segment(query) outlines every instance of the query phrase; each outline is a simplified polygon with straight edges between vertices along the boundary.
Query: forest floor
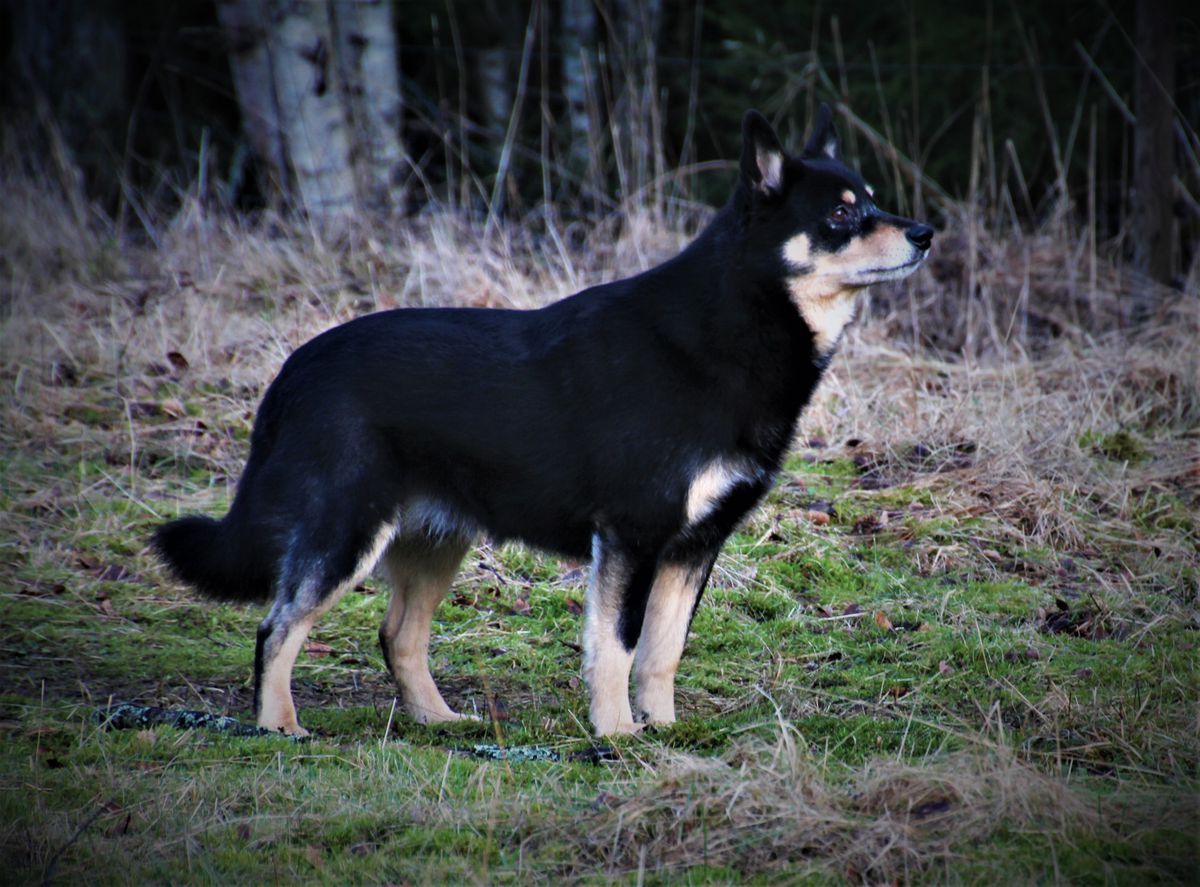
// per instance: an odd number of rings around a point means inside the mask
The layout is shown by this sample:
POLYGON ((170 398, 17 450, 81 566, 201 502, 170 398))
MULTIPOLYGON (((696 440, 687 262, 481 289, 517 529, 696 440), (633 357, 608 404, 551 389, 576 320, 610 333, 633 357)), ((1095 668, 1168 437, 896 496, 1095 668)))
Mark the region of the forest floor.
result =
POLYGON ((678 679, 678 724, 598 747, 588 733, 578 645, 586 566, 486 542, 472 553, 436 619, 431 666, 451 706, 482 715, 476 723, 420 728, 397 710, 375 641, 387 597, 369 580, 317 625, 295 671, 295 694, 311 741, 170 728, 102 729, 95 714, 123 701, 249 718, 254 632, 262 611, 200 602, 163 574, 146 547, 155 524, 184 512, 222 513, 240 470, 258 397, 287 352, 321 329, 371 309, 418 304, 534 305, 670 254, 684 235, 634 223, 606 247, 598 230, 587 260, 517 238, 479 247, 480 231, 448 219, 417 222, 384 244, 366 235, 337 246, 295 233, 243 228, 187 215, 156 247, 133 251, 64 230, 7 242, 10 284, 0 330, 0 865, 11 882, 472 882, 801 883, 960 882, 1189 883, 1199 869, 1200 453, 1196 298, 1176 298, 1144 323, 1110 336, 1070 335, 1039 349, 968 359, 897 346, 878 317, 855 328, 808 412, 777 488, 728 544, 697 616, 678 679))

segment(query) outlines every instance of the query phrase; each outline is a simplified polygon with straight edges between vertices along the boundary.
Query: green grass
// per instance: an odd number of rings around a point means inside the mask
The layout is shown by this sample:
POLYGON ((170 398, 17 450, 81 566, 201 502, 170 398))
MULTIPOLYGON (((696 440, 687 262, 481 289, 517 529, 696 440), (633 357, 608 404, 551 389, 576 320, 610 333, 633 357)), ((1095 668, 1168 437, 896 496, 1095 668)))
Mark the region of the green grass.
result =
MULTIPOLYGON (((301 656, 294 679, 303 722, 317 735, 309 743, 178 730, 102 731, 90 717, 112 698, 248 715, 253 636, 261 611, 199 603, 162 578, 143 546, 157 516, 129 487, 128 469, 66 450, 61 460, 12 453, 2 494, 17 533, 39 544, 8 548, 0 613, 5 688, 0 756, 0 844, 17 881, 86 878, 91 881, 282 880, 417 883, 450 880, 603 880, 607 871, 635 879, 638 865, 649 866, 649 884, 681 876, 693 884, 780 875, 818 884, 869 877, 842 856, 799 852, 793 860, 755 861, 734 846, 711 860, 664 863, 669 851, 647 860, 579 836, 600 809, 654 799, 665 758, 677 753, 735 762, 793 730, 813 773, 834 789, 879 760, 920 764, 1003 747, 1100 807, 1126 795, 1195 799, 1196 630, 1181 613, 1158 616, 1153 595, 1101 613, 1108 632, 1047 631, 1059 598, 1073 611, 1095 606, 1072 576, 1046 577, 1056 553, 1004 545, 1008 572, 982 553, 930 571, 913 551, 945 547, 966 533, 988 549, 986 522, 937 514, 927 486, 861 496, 848 461, 790 462, 784 484, 729 545, 696 620, 678 680, 679 723, 615 745, 615 762, 508 763, 483 761, 462 752, 477 744, 549 748, 566 755, 591 748, 579 670, 578 618, 586 571, 519 547, 484 548, 470 556, 459 584, 440 608, 431 662, 452 705, 485 714, 498 704, 503 719, 436 729, 418 727, 397 711, 374 639, 387 591, 373 581, 347 599, 312 632, 329 653, 301 656), (48 510, 23 492, 49 477, 71 492, 48 510), (832 501, 834 518, 821 526, 790 514, 808 500, 832 501), (898 515, 864 533, 864 518, 894 511, 898 515)), ((1039 830, 1037 810, 1030 820, 999 820, 975 843, 928 839, 946 851, 909 861, 905 878, 975 880, 999 870, 1008 878, 1134 882, 1183 878, 1196 847, 1180 820, 1110 816, 1104 824, 1039 830)), ((173 474, 172 490, 202 490, 203 480, 173 474)), ((722 816, 709 811, 706 828, 723 829, 722 816)))
MULTIPOLYGON (((179 246, 143 255, 150 279, 94 284, 21 277, 30 300, 5 303, 0 340, 0 824, 0 878, 6 882, 597 883, 695 884, 990 883, 1189 883, 1197 872, 1200 540, 1194 465, 1196 392, 1182 356, 1195 354, 1186 321, 1171 324, 1153 349, 1079 337, 1039 358, 953 363, 850 342, 805 421, 829 443, 798 448, 766 502, 727 544, 698 613, 677 680, 677 724, 613 742, 611 755, 594 755, 578 648, 586 568, 515 547, 476 549, 438 612, 430 664, 448 702, 483 719, 439 728, 417 727, 397 707, 375 640, 388 592, 372 579, 318 623, 295 671, 294 690, 310 742, 171 729, 100 730, 93 715, 116 700, 250 717, 254 633, 263 609, 210 605, 170 581, 152 561, 145 543, 157 523, 185 511, 221 514, 245 456, 254 405, 283 353, 309 335, 399 292, 417 302, 566 289, 539 261, 481 246, 480 232, 433 223, 383 261, 371 246, 379 280, 354 277, 355 249, 243 229, 178 231, 179 246), (556 751, 558 761, 491 761, 471 753, 476 745, 556 751)), ((611 276, 607 267, 578 269, 583 280, 611 276)))

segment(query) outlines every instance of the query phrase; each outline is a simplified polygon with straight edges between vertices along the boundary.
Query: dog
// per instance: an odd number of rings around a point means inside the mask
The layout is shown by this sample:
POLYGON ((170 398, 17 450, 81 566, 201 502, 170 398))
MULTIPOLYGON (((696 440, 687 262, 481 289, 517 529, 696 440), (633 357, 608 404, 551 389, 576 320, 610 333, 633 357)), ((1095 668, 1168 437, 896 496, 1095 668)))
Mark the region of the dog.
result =
POLYGON ((930 252, 933 228, 880 210, 863 180, 841 160, 830 108, 822 105, 801 155, 787 154, 767 119, 752 110, 744 116, 738 181, 726 205, 681 254, 641 274, 588 289, 536 310, 444 308, 390 310, 357 318, 317 336, 292 353, 268 388, 256 416, 248 460, 226 517, 187 516, 159 527, 152 545, 176 577, 212 599, 272 602, 256 634, 255 709, 259 726, 303 736, 289 687, 295 659, 315 621, 381 563, 392 589, 378 640, 408 714, 421 724, 457 720, 430 676, 428 651, 433 615, 472 543, 483 533, 592 563, 583 617, 583 671, 595 735, 627 734, 675 721, 674 679, 698 602, 723 542, 769 489, 780 468, 802 409, 820 379, 865 287, 911 274, 930 252))

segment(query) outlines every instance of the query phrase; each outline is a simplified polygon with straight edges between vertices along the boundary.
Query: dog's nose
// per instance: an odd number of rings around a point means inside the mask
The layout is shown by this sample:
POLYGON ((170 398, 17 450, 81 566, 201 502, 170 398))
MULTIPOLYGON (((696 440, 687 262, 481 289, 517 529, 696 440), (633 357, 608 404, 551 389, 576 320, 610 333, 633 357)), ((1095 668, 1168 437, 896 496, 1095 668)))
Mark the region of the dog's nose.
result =
POLYGON ((906 230, 906 237, 914 246, 923 251, 928 251, 931 247, 934 231, 931 226, 923 224, 916 224, 906 230))

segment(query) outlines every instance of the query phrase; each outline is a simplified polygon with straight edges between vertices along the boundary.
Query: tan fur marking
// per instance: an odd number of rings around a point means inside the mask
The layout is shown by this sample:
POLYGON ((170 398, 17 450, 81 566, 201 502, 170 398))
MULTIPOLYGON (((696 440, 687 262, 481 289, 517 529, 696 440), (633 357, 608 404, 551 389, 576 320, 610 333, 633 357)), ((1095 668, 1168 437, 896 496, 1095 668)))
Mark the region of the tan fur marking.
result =
POLYGON ((903 230, 892 226, 882 226, 866 237, 858 238, 836 253, 812 253, 808 262, 809 271, 791 277, 788 283, 793 302, 812 331, 818 354, 827 355, 836 344, 846 326, 854 317, 857 307, 857 293, 872 283, 905 277, 915 269, 923 255, 907 239, 903 230))
POLYGON ((443 699, 429 670, 428 653, 433 618, 439 603, 449 589, 469 545, 466 541, 445 541, 433 547, 426 541, 396 540, 384 555, 384 568, 393 589, 381 631, 381 641, 388 646, 391 669, 406 710, 416 722, 426 724, 458 720, 464 716, 453 711, 443 699))
POLYGON ((275 649, 275 654, 264 666, 261 677, 260 696, 260 708, 257 721, 259 727, 301 737, 309 735, 307 731, 299 725, 290 687, 292 668, 302 646, 316 620, 316 614, 311 614, 295 624, 290 632, 275 649))
POLYGON ((674 690, 675 677, 685 644, 692 610, 696 599, 701 572, 678 565, 663 565, 656 577, 647 604, 642 634, 639 640, 635 660, 637 709, 649 724, 669 724, 675 721, 674 690))
POLYGON ((788 265, 794 268, 806 267, 809 263, 811 254, 811 240, 806 234, 799 234, 789 239, 785 244, 783 250, 783 256, 788 265))
MULTIPOLYGON (((368 576, 396 531, 395 524, 388 523, 381 526, 368 550, 360 559, 353 573, 329 593, 323 601, 295 620, 286 636, 267 651, 269 656, 262 666, 259 707, 257 726, 298 736, 307 736, 309 732, 299 725, 291 689, 291 676, 297 656, 312 628, 321 616, 330 609, 348 592, 368 576)), ((304 596, 316 592, 302 587, 297 593, 297 601, 288 605, 278 606, 281 614, 285 614, 287 607, 304 607, 304 596)))
POLYGON ((689 487, 686 500, 686 518, 689 523, 695 523, 708 515, 721 499, 743 476, 736 466, 726 460, 718 459, 709 463, 694 476, 689 487))
POLYGON ((629 697, 629 679, 635 653, 625 649, 617 634, 617 627, 622 588, 628 577, 628 568, 604 553, 597 538, 593 544, 592 573, 585 599, 583 638, 583 676, 589 691, 589 718, 596 736, 638 733, 644 726, 634 722, 629 697))
POLYGON ((843 203, 850 205, 855 205, 857 201, 857 198, 853 191, 849 190, 844 190, 841 196, 843 203))

